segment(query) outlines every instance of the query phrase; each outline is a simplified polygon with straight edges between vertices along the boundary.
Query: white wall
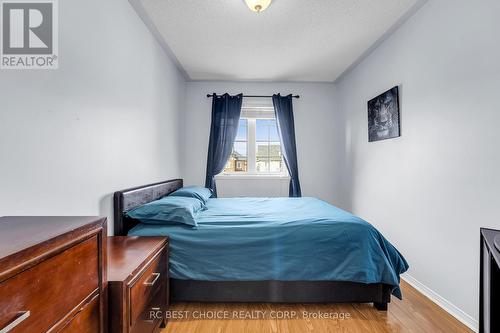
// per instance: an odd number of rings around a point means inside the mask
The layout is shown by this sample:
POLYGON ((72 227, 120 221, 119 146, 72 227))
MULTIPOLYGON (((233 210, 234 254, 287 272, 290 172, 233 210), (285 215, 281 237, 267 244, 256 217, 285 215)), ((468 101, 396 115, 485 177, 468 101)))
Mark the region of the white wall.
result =
MULTIPOLYGON (((299 174, 303 196, 315 196, 334 203, 341 197, 340 186, 339 154, 343 154, 342 146, 338 144, 339 132, 336 128, 344 125, 336 120, 334 89, 333 84, 321 83, 273 83, 251 82, 188 82, 186 95, 184 175, 187 184, 204 184, 211 115, 211 99, 206 97, 207 93, 228 93, 233 94, 242 93, 250 95, 271 95, 275 93, 287 94, 291 93, 300 95, 300 99, 294 99, 294 109, 299 168, 299 174)), ((269 189, 262 189, 262 195, 269 193, 269 189)))
POLYGON ((290 176, 262 176, 256 177, 253 175, 216 175, 217 192, 218 198, 247 197, 288 197, 289 195, 290 176))
POLYGON ((473 326, 478 318, 479 259, 479 230, 480 226, 500 228, 500 196, 500 132, 498 128, 500 121, 500 45, 498 37, 500 30, 500 2, 496 0, 469 1, 465 0, 431 0, 414 16, 358 66, 337 84, 339 106, 346 119, 344 200, 353 211, 374 224, 408 259, 411 277, 429 288, 459 309, 453 309, 473 326), (366 101, 398 83, 401 88, 402 134, 400 138, 372 143, 368 143, 366 101))
POLYGON ((0 71, 0 215, 111 215, 111 193, 115 190, 159 180, 181 176, 180 157, 180 120, 184 102, 185 82, 177 69, 164 53, 127 1, 113 0, 59 1, 60 15, 60 69, 51 71, 0 71))

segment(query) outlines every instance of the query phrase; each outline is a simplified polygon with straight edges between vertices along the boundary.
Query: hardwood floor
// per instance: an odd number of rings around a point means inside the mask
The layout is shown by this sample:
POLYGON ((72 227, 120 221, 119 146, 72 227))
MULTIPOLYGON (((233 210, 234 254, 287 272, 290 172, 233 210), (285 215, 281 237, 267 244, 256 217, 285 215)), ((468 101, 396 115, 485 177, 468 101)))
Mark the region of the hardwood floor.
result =
POLYGON ((168 325, 161 333, 187 332, 194 333, 232 333, 237 332, 254 333, 293 333, 316 332, 355 333, 359 332, 382 333, 388 332, 415 333, 427 332, 432 333, 470 333, 473 332, 402 280, 403 302, 393 297, 388 312, 379 312, 370 304, 245 304, 179 303, 171 306, 172 314, 187 317, 182 319, 170 319, 168 325), (303 317, 304 310, 309 316, 321 314, 327 318, 310 318, 303 317), (222 319, 211 319, 202 317, 217 316, 222 319), (276 318, 287 314, 289 318, 276 318), (224 316, 230 317, 224 320, 224 316))

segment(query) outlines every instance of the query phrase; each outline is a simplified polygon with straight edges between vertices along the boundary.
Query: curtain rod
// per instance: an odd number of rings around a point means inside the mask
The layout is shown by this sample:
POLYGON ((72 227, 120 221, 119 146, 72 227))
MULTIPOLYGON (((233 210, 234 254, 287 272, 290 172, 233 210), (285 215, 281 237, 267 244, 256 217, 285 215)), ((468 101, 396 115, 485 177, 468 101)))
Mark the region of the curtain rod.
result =
MULTIPOLYGON (((269 96, 261 95, 243 95, 244 98, 271 98, 274 96, 267 95, 269 96)), ((292 95, 293 98, 300 98, 300 96, 298 95, 292 95)), ((208 99, 209 98, 213 97, 213 94, 207 94, 208 99)), ((218 95, 216 96, 220 96, 222 95, 218 95)))

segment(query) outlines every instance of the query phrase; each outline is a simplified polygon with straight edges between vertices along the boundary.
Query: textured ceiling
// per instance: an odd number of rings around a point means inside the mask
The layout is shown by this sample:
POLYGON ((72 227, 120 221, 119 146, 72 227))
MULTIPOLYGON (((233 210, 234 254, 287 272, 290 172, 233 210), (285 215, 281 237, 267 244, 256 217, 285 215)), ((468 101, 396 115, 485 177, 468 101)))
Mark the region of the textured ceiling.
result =
POLYGON ((300 81, 334 81, 406 14, 420 0, 275 0, 267 10, 259 14, 250 11, 242 0, 140 0, 147 14, 191 80, 247 80, 300 81))

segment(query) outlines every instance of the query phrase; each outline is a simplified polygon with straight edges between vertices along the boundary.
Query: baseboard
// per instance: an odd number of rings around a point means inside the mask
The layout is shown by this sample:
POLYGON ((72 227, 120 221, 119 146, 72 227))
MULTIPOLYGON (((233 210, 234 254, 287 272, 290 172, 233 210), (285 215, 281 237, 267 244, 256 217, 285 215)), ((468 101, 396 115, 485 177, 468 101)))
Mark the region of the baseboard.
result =
POLYGON ((410 275, 406 273, 400 277, 405 281, 444 310, 475 332, 478 332, 479 323, 475 319, 441 296, 431 289, 420 282, 410 275))

